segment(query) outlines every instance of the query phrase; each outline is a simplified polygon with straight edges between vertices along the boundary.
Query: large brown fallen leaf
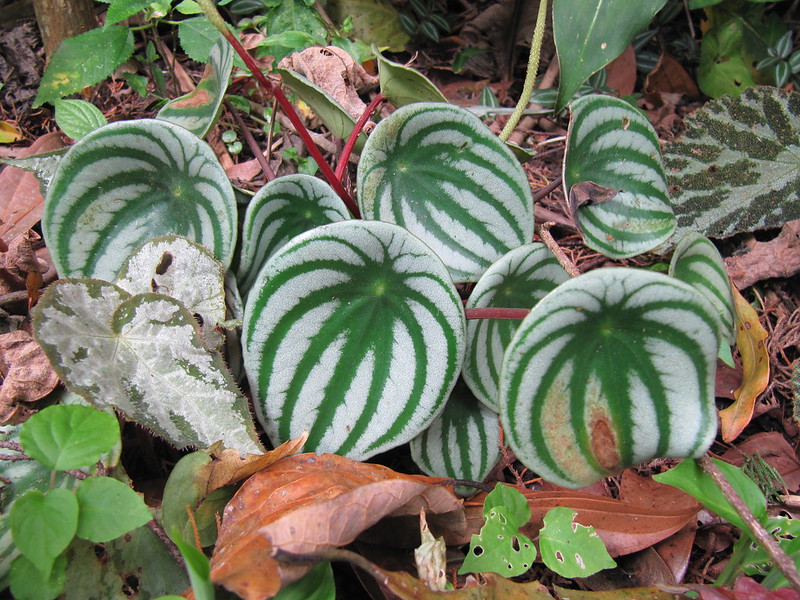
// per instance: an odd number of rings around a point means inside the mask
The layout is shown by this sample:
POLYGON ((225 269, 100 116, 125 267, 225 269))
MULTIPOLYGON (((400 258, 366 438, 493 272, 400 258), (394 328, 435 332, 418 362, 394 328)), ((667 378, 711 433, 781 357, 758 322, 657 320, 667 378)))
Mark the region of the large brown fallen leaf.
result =
POLYGON ((735 402, 719 412, 721 436, 725 442, 730 442, 737 438, 751 420, 757 398, 766 388, 769 382, 769 354, 766 346, 767 332, 760 323, 757 313, 738 291, 735 286, 731 286, 734 303, 737 331, 736 343, 741 357, 743 372, 742 385, 734 392, 735 402))
POLYGON ((448 543, 468 543, 463 506, 450 489, 442 486, 444 479, 400 474, 382 466, 357 462, 335 455, 300 454, 286 458, 257 473, 245 482, 226 508, 211 563, 211 577, 213 582, 224 586, 247 600, 258 600, 274 596, 283 585, 299 578, 309 568, 279 562, 273 557, 278 550, 296 555, 317 556, 325 551, 351 543, 364 531, 385 517, 411 516, 416 519, 423 508, 434 535, 444 535, 448 543))
POLYGON ((800 600, 800 593, 792 588, 783 588, 775 590, 768 590, 750 578, 742 576, 736 579, 733 590, 709 585, 688 585, 665 588, 676 593, 683 593, 690 591, 698 593, 701 600, 800 600))
POLYGON ((554 586, 561 600, 673 600, 677 598, 674 594, 652 587, 623 589, 604 591, 591 591, 571 590, 558 586, 554 586))
POLYGON ((46 356, 39 345, 27 331, 18 330, 0 335, 0 375, 2 379, 0 386, 0 424, 5 423, 13 417, 20 402, 33 402, 42 398, 54 390, 59 380, 46 356))
POLYGON ((757 453, 780 474, 786 484, 788 490, 793 492, 800 489, 800 462, 794 449, 780 432, 761 432, 749 436, 741 443, 725 452, 721 459, 736 466, 743 466, 745 455, 751 455, 757 453))
POLYGON ((738 289, 743 289, 750 286, 759 281, 770 278, 790 278, 800 272, 800 220, 786 222, 779 235, 775 239, 764 242, 755 241, 747 253, 726 258, 725 262, 726 268, 733 282, 738 289))

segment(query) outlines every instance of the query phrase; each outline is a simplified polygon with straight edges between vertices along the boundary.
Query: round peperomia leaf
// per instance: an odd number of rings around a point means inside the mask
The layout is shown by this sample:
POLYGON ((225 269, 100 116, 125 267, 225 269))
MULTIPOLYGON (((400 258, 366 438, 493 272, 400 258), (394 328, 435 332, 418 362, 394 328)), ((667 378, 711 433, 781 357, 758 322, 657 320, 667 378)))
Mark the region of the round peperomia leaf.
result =
POLYGON ((131 252, 149 239, 171 233, 183 235, 208 247, 226 267, 231 263, 236 237, 236 207, 230 182, 209 146, 183 128, 160 120, 143 119, 113 123, 92 132, 73 145, 61 161, 48 189, 42 220, 44 235, 59 274, 64 277, 95 277, 112 281, 131 252))
POLYGON ((292 239, 262 268, 246 304, 243 330, 244 364, 254 395, 257 415, 276 444, 309 432, 305 449, 318 452, 335 452, 359 461, 408 441, 427 428, 444 405, 462 365, 465 320, 459 297, 441 260, 417 238, 394 224, 371 221, 346 221, 318 227, 292 239))
MULTIPOLYGON (((459 380, 452 392, 443 411, 425 431, 411 441, 410 448, 413 460, 428 475, 474 481, 482 481, 496 464, 500 457, 500 436, 499 415, 494 411, 489 409, 478 401, 463 381, 459 380)), ((459 487, 457 491, 467 495, 473 491, 459 487)))
POLYGON ((669 268, 669 275, 688 283, 698 291, 712 304, 719 314, 722 334, 726 343, 732 346, 736 341, 736 330, 734 318, 734 303, 731 291, 731 284, 723 261, 717 249, 709 239, 698 233, 686 233, 676 247, 669 268))
POLYGON ((115 285, 97 280, 67 280, 58 281, 49 287, 33 312, 35 336, 57 373, 71 391, 79 393, 97 407, 114 406, 129 418, 141 424, 178 447, 193 446, 208 447, 221 439, 224 446, 244 452, 257 453, 261 450, 246 400, 234 383, 219 354, 206 348, 200 337, 197 323, 192 315, 179 301, 164 295, 149 293, 132 296, 115 285))
POLYGON ((366 144, 359 163, 357 180, 359 207, 364 218, 396 223, 422 239, 445 263, 454 281, 476 281, 493 262, 511 249, 531 240, 533 233, 533 201, 525 173, 508 148, 489 131, 479 119, 464 109, 447 104, 422 102, 405 106, 378 124, 366 144))
MULTIPOLYGON (((465 308, 505 307, 510 308, 528 308, 570 277, 545 245, 538 243, 531 243, 512 250, 497 261, 483 274, 470 295, 465 308)), ((467 324, 467 349, 463 371, 464 380, 479 400, 494 411, 498 411, 497 388, 505 350, 521 321, 506 319, 471 319, 467 324)))
POLYGON ((499 402, 506 439, 521 462, 547 480, 566 487, 582 487, 626 467, 656 457, 701 456, 716 435, 717 421, 714 403, 714 382, 718 347, 718 318, 709 303, 690 285, 662 274, 623 268, 598 269, 565 282, 540 301, 525 318, 508 347, 501 372, 499 402))
POLYGON ((269 257, 294 236, 309 230, 317 226, 350 218, 349 212, 341 199, 326 182, 306 174, 292 174, 272 180, 259 190, 248 204, 242 234, 242 249, 237 274, 239 288, 243 295, 250 289, 259 271, 269 257))
POLYGON ((668 201, 666 181, 661 158, 659 140, 651 124, 640 111, 621 99, 596 94, 583 97, 573 102, 564 165, 564 186, 573 217, 580 228, 587 246, 612 258, 626 258, 652 250, 669 238, 675 228, 676 221, 668 201))

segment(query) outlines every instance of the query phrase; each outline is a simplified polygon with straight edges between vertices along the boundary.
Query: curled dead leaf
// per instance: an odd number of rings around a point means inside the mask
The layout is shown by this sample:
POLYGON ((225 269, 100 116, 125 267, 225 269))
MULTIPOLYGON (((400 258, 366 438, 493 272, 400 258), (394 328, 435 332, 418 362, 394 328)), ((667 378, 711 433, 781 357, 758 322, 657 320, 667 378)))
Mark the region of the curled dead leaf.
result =
POLYGON ((21 330, 0 335, 0 374, 4 378, 0 387, 0 423, 6 423, 14 414, 16 405, 20 402, 35 402, 52 392, 59 381, 48 360, 38 344, 28 332, 21 330))

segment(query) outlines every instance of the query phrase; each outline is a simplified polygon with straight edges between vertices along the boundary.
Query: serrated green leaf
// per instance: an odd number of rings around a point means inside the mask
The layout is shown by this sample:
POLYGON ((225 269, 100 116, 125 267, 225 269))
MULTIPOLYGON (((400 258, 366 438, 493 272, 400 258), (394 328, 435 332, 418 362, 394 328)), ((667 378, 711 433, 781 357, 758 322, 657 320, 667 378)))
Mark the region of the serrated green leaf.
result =
POLYGON ((461 302, 442 262, 422 242, 398 226, 383 222, 350 220, 321 226, 292 239, 267 262, 256 280, 246 304, 243 329, 244 363, 254 396, 257 415, 275 444, 309 433, 307 451, 334 452, 359 461, 409 441, 427 427, 443 407, 460 371, 463 353, 464 319, 461 302))
POLYGON ((117 286, 97 280, 68 280, 60 280, 50 286, 34 310, 34 325, 36 338, 67 387, 85 397, 97 406, 114 406, 129 418, 142 424, 178 447, 193 446, 207 447, 221 439, 224 446, 244 452, 257 453, 261 451, 246 401, 234 383, 219 354, 204 347, 193 315, 176 300, 166 296, 150 293, 132 296, 117 286))
POLYGON ((76 494, 79 505, 79 516, 76 536, 98 543, 107 542, 143 525, 152 520, 152 515, 140 496, 123 482, 107 477, 89 477, 81 482, 76 494))
POLYGON ((242 248, 237 274, 239 288, 243 295, 247 294, 264 263, 290 239, 317 226, 350 218, 349 212, 341 199, 328 184, 318 178, 302 174, 293 174, 276 179, 268 183, 259 190, 247 206, 242 234, 242 248))
POLYGON ((85 86, 93 85, 109 76, 114 70, 131 56, 134 50, 133 33, 126 27, 113 25, 105 28, 94 29, 65 40, 51 57, 41 81, 33 106, 34 108, 63 97, 81 91, 85 86))
POLYGON ((734 303, 730 288, 731 284, 721 256, 710 240, 698 233, 687 233, 676 246, 669 268, 669 275, 688 283, 697 289, 716 309, 720 318, 720 331, 728 346, 736 344, 736 327, 734 319, 734 303))
POLYGON ((66 556, 60 554, 55 560, 49 575, 45 577, 35 564, 23 556, 16 557, 11 564, 10 575, 10 590, 16 600, 52 600, 58 597, 64 589, 65 579, 65 572, 67 563, 66 556))
POLYGON ((227 40, 220 36, 216 43, 212 46, 202 78, 193 91, 185 95, 170 101, 158 112, 157 118, 182 126, 201 138, 205 136, 217 119, 228 84, 233 65, 233 56, 234 52, 227 40))
POLYGON ((498 573, 506 577, 518 576, 530 569, 537 555, 536 548, 528 537, 520 533, 517 526, 511 525, 506 507, 498 506, 488 511, 485 517, 485 522, 479 534, 472 536, 468 552, 458 574, 488 572, 498 573))
POLYGON ((357 181, 359 207, 364 218, 392 222, 402 226, 425 242, 446 264, 454 281, 476 281, 493 262, 511 249, 533 239, 533 205, 529 183, 523 170, 507 147, 490 132, 479 119, 464 109, 444 104, 423 102, 404 106, 377 125, 364 148, 358 168, 357 181))
MULTIPOLYGON (((465 308, 505 307, 510 308, 530 308, 544 296, 570 277, 548 249, 542 243, 530 243, 512 250, 491 265, 481 277, 470 295, 465 308)), ((497 396, 500 371, 506 347, 520 324, 519 320, 501 319, 470 319, 467 324, 467 347, 463 372, 464 380, 479 400, 494 411, 498 410, 497 396)))
POLYGON ((689 231, 697 231, 707 236, 719 238, 742 232, 781 226, 785 223, 800 218, 800 166, 796 158, 800 150, 800 95, 772 88, 763 87, 745 90, 738 99, 727 97, 708 103, 686 121, 686 131, 680 139, 668 145, 665 154, 672 203, 678 220, 678 228, 673 239, 678 240, 689 231))
MULTIPOLYGON (((413 461, 428 475, 474 481, 482 481, 496 464, 500 457, 500 430, 498 414, 480 403, 460 379, 452 391, 443 411, 425 431, 411 441, 410 448, 413 461)), ((471 493, 459 487, 458 492, 471 493)))
POLYGON ((595 533, 594 528, 581 525, 573 521, 577 514, 571 508, 557 507, 549 510, 544 518, 545 526, 541 529, 539 541, 542 560, 550 569, 567 578, 586 577, 604 569, 616 567, 616 563, 609 554, 601 538, 595 533))
POLYGON ((20 443, 27 454, 51 469, 58 470, 71 470, 90 465, 98 461, 101 455, 112 450, 120 438, 120 430, 118 421, 113 415, 83 406, 64 406, 56 405, 47 408, 31 416, 20 431, 20 443))
POLYGON ((186 54, 193 60, 204 63, 208 61, 211 50, 220 39, 224 39, 224 37, 209 20, 205 15, 181 20, 178 26, 178 33, 181 46, 186 54))
POLYGON ((377 48, 373 48, 377 59, 381 93, 395 106, 399 107, 418 102, 439 102, 448 103, 447 99, 429 79, 414 69, 386 59, 377 48))
POLYGON ((132 16, 151 5, 155 0, 111 0, 106 15, 106 28, 110 25, 115 24, 132 16))
POLYGON ((143 119, 112 123, 94 131, 72 146, 60 162, 48 188, 42 219, 44 236, 60 276, 85 276, 113 280, 132 251, 151 238, 172 233, 183 235, 208 247, 226 267, 233 257, 236 235, 236 205, 231 184, 210 147, 183 128, 160 120, 143 119))
POLYGON ((572 278, 545 296, 524 319, 508 347, 501 371, 499 403, 506 439, 521 462, 547 480, 566 487, 582 487, 608 475, 655 457, 701 455, 713 441, 718 426, 714 400, 714 383, 718 346, 718 318, 708 302, 688 284, 661 274, 626 268, 603 268, 572 278))
POLYGON ((94 130, 107 124, 107 120, 101 111, 94 105, 83 100, 54 100, 56 122, 66 135, 74 140, 78 140, 94 130))
POLYGON ((628 258, 656 248, 673 234, 676 221, 668 201, 666 179, 661 158, 659 140, 651 124, 639 111, 623 100, 607 96, 592 94, 573 101, 564 166, 564 187, 573 216, 580 228, 586 245, 612 258, 628 258), (597 200, 591 196, 592 188, 587 186, 594 186, 608 193, 606 197, 597 200))
POLYGON ((61 488, 50 490, 45 494, 37 490, 31 490, 18 498, 12 507, 9 516, 12 535, 14 543, 24 557, 28 559, 45 578, 49 577, 55 560, 67 547, 77 531, 78 515, 78 502, 73 491, 61 488))
POLYGON ((560 79, 556 112, 560 112, 566 105, 581 85, 588 77, 608 64, 623 52, 637 34, 642 31, 665 4, 667 0, 642 0, 632 3, 627 0, 556 0, 553 5, 553 28, 560 68, 560 79))

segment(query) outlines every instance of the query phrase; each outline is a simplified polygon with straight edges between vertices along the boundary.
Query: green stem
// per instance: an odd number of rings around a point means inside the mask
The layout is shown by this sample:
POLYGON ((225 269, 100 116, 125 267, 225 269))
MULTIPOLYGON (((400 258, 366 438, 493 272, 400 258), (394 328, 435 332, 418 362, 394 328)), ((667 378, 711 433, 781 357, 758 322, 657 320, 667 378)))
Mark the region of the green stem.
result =
POLYGON ((533 90, 539 66, 541 49, 543 42, 548 4, 547 0, 540 0, 538 15, 532 39, 527 70, 522 93, 516 107, 499 136, 503 142, 507 141, 523 114, 529 103, 533 90))
POLYGON ((357 216, 359 212, 356 203, 337 178, 333 170, 324 159, 294 108, 283 93, 279 86, 274 86, 261 71, 250 54, 246 51, 234 34, 229 30, 226 23, 218 11, 212 0, 197 0, 202 10, 212 23, 228 41, 243 60, 255 78, 265 91, 273 95, 297 131, 304 143, 309 153, 318 165, 322 174, 353 215, 357 216))

